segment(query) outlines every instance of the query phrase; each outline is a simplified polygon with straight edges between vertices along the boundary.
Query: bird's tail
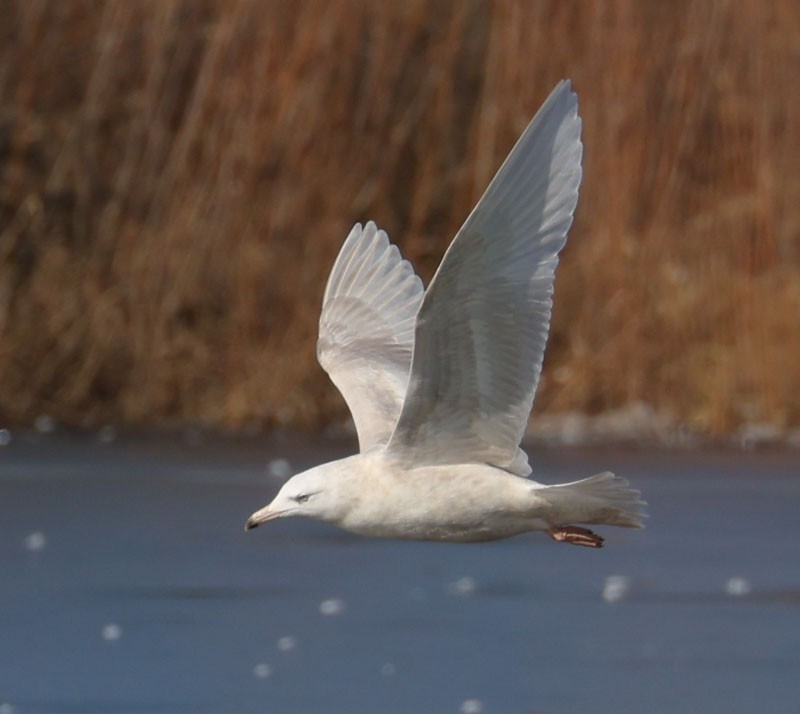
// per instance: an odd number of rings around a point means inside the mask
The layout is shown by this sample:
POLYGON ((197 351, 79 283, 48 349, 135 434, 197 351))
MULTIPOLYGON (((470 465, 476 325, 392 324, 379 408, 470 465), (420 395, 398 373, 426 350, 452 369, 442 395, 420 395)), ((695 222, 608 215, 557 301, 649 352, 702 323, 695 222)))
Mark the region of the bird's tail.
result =
POLYGON ((582 480, 558 485, 546 486, 539 494, 552 505, 552 519, 559 524, 581 523, 586 524, 601 524, 635 528, 644 528, 643 519, 647 517, 645 510, 646 504, 640 497, 640 492, 630 487, 628 481, 609 472, 603 472, 582 480))

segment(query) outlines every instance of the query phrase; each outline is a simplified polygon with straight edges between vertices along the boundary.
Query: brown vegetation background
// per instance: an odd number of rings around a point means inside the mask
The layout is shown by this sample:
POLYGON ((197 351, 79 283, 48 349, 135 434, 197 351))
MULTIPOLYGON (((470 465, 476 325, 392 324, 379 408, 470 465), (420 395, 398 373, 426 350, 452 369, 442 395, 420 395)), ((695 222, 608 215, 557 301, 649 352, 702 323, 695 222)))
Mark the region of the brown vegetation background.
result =
POLYGON ((550 415, 574 410, 595 415, 640 401, 697 431, 720 436, 752 421, 784 428, 800 426, 800 8, 794 0, 650 0, 499 2, 400 2, 225 0, 7 0, 0 7, 0 420, 26 424, 42 413, 71 424, 197 422, 211 425, 316 426, 345 417, 344 404, 314 360, 319 301, 332 260, 352 223, 374 218, 429 280, 448 242, 518 135, 558 79, 572 77, 584 118, 585 171, 578 213, 557 279, 554 323, 536 408, 550 415))

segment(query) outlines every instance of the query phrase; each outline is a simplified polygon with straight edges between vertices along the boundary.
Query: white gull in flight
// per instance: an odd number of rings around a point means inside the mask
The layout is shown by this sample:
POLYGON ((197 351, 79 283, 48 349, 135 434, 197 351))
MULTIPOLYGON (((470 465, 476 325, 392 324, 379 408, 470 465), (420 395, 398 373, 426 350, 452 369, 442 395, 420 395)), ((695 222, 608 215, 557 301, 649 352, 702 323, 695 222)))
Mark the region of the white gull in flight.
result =
POLYGON ((527 454, 519 448, 539 380, 551 314, 554 273, 577 203, 582 154, 577 99, 567 80, 557 85, 512 150, 449 247, 427 291, 407 261, 372 222, 354 226, 339 253, 324 293, 317 348, 318 360, 349 404, 358 434, 360 453, 309 469, 288 479, 272 502, 248 518, 247 530, 279 517, 298 516, 320 520, 363 535, 389 538, 468 542, 500 539, 540 529, 557 541, 598 548, 604 539, 579 523, 641 528, 645 504, 625 480, 607 471, 572 483, 545 485, 531 480, 527 454))

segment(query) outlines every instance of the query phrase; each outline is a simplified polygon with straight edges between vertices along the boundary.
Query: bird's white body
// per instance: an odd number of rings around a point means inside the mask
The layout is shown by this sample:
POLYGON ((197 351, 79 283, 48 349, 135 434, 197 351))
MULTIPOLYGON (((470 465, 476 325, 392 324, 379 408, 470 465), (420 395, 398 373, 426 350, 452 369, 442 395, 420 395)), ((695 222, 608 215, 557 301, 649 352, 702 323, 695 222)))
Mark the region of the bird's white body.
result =
POLYGON ((280 516, 312 517, 370 537, 472 542, 498 539, 533 530, 546 530, 555 540, 599 548, 604 539, 575 523, 640 527, 644 504, 624 480, 606 472, 573 483, 545 486, 526 478, 531 472, 527 455, 520 447, 541 371, 550 318, 555 271, 577 203, 582 154, 577 99, 568 82, 560 82, 532 120, 449 247, 427 291, 385 233, 372 224, 354 226, 336 260, 325 290, 317 349, 318 359, 349 404, 359 437, 360 454, 313 468, 292 477, 269 505, 250 516, 248 529, 280 516))
POLYGON ((469 542, 496 540, 535 530, 547 530, 568 523, 601 524, 640 527, 640 505, 637 492, 629 489, 626 481, 607 472, 576 482, 548 486, 485 464, 407 466, 380 447, 368 452, 320 465, 294 477, 295 492, 310 493, 324 486, 325 508, 318 511, 291 513, 296 506, 290 498, 278 498, 254 518, 282 515, 306 515, 364 536, 400 539, 469 542))
POLYGON ((367 536, 423 540, 471 541, 493 540, 548 526, 537 513, 547 510, 547 503, 536 495, 533 482, 491 466, 478 464, 421 466, 407 469, 398 464, 381 448, 365 454, 359 454, 320 467, 328 471, 328 478, 335 483, 339 472, 346 474, 340 486, 350 507, 330 522, 347 530, 367 536))

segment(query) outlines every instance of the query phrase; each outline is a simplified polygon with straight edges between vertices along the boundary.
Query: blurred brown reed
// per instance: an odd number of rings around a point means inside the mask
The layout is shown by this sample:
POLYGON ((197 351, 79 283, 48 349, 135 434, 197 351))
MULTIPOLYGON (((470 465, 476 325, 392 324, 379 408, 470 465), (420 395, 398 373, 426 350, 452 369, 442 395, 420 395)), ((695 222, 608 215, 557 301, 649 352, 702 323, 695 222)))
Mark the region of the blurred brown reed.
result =
POLYGON ((554 325, 536 407, 545 412, 602 412, 641 401, 703 433, 726 434, 744 422, 767 422, 779 428, 800 424, 800 49, 800 10, 793 0, 688 1, 406 2, 401 3, 157 0, 20 0, 0 5, 0 419, 26 424, 42 413, 72 424, 197 422, 211 424, 316 426, 345 416, 344 405, 315 362, 314 343, 321 290, 335 254, 352 222, 372 218, 389 232, 427 281, 448 242, 525 124, 559 78, 572 77, 584 115, 585 171, 579 211, 558 276, 554 325))

